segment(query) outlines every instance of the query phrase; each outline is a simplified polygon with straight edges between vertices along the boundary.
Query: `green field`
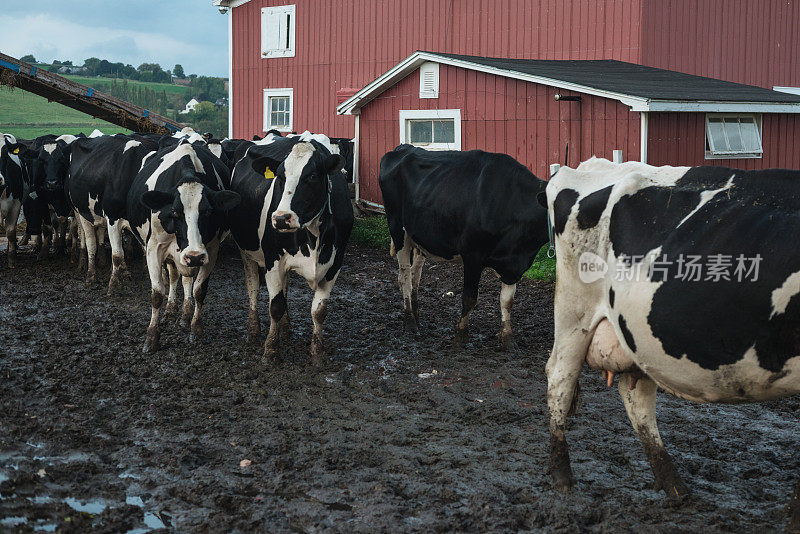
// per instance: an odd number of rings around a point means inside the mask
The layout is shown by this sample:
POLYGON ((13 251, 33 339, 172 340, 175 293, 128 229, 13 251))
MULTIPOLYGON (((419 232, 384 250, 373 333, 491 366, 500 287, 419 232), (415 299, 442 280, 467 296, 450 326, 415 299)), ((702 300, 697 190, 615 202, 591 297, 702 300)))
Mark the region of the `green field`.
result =
MULTIPOLYGON (((18 89, 11 89, 0 85, 0 132, 12 134, 19 138, 30 139, 46 134, 76 134, 82 132, 88 135, 96 128, 107 134, 130 133, 127 129, 90 116, 57 103, 50 103, 43 97, 18 89)), ((168 94, 182 94, 186 91, 185 87, 169 84, 141 82, 129 80, 128 84, 134 87, 145 87, 159 92, 163 90, 168 94)), ((68 75, 67 78, 102 91, 111 85, 112 79, 68 75)))

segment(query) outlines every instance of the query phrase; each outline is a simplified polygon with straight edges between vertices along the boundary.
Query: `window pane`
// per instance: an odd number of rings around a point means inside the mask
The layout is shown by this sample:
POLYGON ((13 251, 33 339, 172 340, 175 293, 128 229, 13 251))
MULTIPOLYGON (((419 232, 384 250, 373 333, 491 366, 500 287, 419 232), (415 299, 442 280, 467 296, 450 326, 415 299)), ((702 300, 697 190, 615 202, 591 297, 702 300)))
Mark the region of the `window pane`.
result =
POLYGON ((278 111, 279 109, 279 98, 271 97, 270 100, 271 107, 271 111, 278 111))
POLYGON ((746 119, 742 118, 740 123, 740 127, 743 145, 745 150, 749 152, 759 152, 761 148, 760 138, 758 129, 753 119, 746 119))
POLYGON ((433 122, 434 137, 434 142, 439 143, 454 143, 454 120, 437 120, 433 122))
POLYGON ((738 118, 729 118, 724 121, 725 132, 727 136, 729 148, 732 151, 743 151, 744 147, 739 128, 739 122, 738 118))
POLYGON ((708 118, 708 128, 709 140, 712 151, 724 151, 728 150, 724 135, 723 128, 722 119, 718 118, 708 118))
POLYGON ((410 141, 412 144, 423 143, 430 143, 433 141, 432 136, 432 127, 433 121, 419 121, 415 120, 410 122, 410 141))

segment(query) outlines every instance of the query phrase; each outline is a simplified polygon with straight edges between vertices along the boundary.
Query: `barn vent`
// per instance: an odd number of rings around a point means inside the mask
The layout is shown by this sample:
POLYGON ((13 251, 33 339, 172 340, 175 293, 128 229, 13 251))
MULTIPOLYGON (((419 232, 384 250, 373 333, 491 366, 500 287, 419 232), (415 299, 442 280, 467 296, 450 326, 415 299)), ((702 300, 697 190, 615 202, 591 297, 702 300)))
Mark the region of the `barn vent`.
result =
POLYGON ((439 63, 427 62, 421 65, 420 70, 420 98, 438 98, 439 94, 439 63))

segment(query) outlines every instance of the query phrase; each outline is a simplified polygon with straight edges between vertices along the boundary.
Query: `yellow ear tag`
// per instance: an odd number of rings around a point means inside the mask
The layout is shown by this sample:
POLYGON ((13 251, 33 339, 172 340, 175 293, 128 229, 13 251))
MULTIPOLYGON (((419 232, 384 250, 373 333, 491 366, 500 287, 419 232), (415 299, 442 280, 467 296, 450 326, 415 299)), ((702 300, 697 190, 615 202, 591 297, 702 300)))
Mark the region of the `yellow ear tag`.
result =
POLYGON ((20 150, 21 149, 17 148, 12 151, 12 154, 16 154, 15 155, 19 154, 20 150))
POLYGON ((268 179, 272 179, 276 176, 275 175, 269 167, 267 167, 264 172, 265 179, 270 180, 268 179))

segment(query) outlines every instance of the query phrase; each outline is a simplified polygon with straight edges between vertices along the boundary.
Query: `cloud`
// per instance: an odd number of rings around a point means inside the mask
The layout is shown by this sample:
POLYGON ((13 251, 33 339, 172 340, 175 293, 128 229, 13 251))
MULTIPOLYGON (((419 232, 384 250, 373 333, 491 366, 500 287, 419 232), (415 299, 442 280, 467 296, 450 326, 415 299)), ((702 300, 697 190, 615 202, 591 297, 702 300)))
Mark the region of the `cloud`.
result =
POLYGON ((137 66, 144 62, 160 63, 165 70, 180 62, 187 72, 224 76, 227 72, 227 50, 205 44, 183 41, 171 35, 97 26, 89 26, 42 14, 25 16, 21 18, 0 15, 0 25, 3 29, 0 39, 0 49, 15 57, 31 53, 40 61, 70 60, 79 65, 88 57, 97 57, 114 62, 119 61, 137 66))

